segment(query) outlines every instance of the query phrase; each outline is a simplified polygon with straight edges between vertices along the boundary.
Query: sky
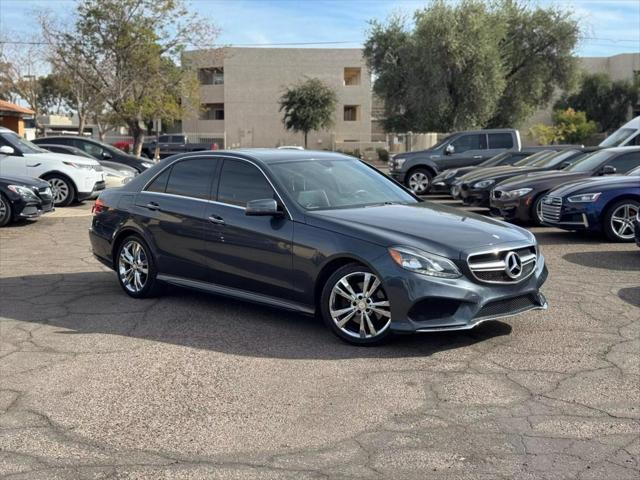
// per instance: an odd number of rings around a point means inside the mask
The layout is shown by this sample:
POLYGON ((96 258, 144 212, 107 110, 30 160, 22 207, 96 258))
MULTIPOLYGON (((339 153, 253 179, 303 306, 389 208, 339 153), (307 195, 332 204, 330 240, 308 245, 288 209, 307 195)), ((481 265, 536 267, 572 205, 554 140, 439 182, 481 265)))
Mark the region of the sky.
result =
MULTIPOLYGON (((281 46, 353 48, 361 46, 367 34, 368 20, 375 19, 382 21, 394 12, 409 14, 428 4, 427 0, 203 0, 186 0, 192 9, 209 18, 221 29, 220 36, 213 42, 217 44, 244 46, 279 46, 276 44, 291 44, 281 46)), ((575 52, 580 56, 608 56, 620 53, 640 52, 640 0, 529 0, 530 4, 545 6, 554 5, 574 9, 577 18, 582 22, 584 38, 575 52)), ((46 8, 64 20, 70 18, 77 0, 0 0, 0 33, 2 37, 23 37, 37 33, 38 27, 34 12, 46 8)))

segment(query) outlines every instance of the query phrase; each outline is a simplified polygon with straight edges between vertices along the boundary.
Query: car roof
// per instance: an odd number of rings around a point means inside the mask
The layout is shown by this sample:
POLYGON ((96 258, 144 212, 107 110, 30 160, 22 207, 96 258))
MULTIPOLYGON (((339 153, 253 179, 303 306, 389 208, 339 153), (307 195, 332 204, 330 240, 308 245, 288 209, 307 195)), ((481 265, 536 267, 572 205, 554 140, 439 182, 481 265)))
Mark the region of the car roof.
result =
POLYGON ((248 149, 228 150, 217 150, 212 152, 220 155, 241 156, 267 164, 271 164, 295 161, 337 160, 359 160, 355 157, 336 152, 326 151, 302 150, 269 148, 252 148, 248 149))
POLYGON ((621 146, 619 147, 613 147, 601 149, 599 150, 604 150, 609 152, 618 153, 622 153, 635 152, 640 151, 640 146, 621 146))

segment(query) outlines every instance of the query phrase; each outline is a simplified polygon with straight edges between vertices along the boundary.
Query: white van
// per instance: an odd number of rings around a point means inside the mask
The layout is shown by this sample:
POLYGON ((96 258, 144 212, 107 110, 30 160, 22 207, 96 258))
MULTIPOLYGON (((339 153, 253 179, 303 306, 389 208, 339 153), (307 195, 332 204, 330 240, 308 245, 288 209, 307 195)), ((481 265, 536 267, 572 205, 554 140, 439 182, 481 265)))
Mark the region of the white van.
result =
POLYGON ((0 176, 18 176, 37 177, 48 181, 52 188, 55 206, 66 206, 75 201, 80 201, 97 196, 105 187, 105 180, 102 166, 94 159, 55 153, 50 152, 22 138, 12 131, 0 126, 0 176))
POLYGON ((640 146, 640 116, 634 118, 603 140, 598 146, 602 147, 637 146, 640 146))

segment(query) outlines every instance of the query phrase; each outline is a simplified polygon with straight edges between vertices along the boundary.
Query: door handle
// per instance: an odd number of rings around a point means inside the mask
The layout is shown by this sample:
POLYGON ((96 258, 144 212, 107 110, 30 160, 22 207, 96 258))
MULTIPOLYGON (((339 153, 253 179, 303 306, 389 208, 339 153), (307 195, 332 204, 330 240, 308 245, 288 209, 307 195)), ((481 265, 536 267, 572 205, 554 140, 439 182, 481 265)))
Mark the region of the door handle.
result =
POLYGON ((473 156, 473 159, 481 159, 482 157, 482 155, 477 155, 473 156))
POLYGON ((146 209, 147 208, 151 210, 155 210, 154 211, 159 209, 159 204, 155 202, 150 202, 146 205, 146 209))
POLYGON ((36 163, 34 164, 28 164, 25 166, 30 167, 37 167, 41 165, 41 163, 36 163))
POLYGON ((208 219, 209 221, 215 224, 224 225, 225 223, 224 219, 221 217, 216 215, 212 215, 208 217, 208 219))

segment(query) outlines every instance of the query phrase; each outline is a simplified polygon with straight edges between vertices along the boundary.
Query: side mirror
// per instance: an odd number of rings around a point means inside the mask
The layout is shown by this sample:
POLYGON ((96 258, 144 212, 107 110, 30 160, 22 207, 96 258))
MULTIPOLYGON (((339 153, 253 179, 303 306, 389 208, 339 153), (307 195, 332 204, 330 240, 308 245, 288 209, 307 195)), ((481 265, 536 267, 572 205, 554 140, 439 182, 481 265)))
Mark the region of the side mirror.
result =
POLYGON ((447 146, 445 149, 445 153, 449 155, 455 153, 455 148, 452 144, 448 145, 447 146))
POLYGON ((608 175, 615 174, 617 170, 616 169, 616 168, 610 165, 605 165, 602 169, 602 174, 604 175, 608 175))
POLYGON ((276 200, 272 199, 260 199, 248 201, 246 206, 245 215, 250 216, 280 216, 284 214, 278 207, 276 200))
POLYGON ((112 155, 108 152, 103 150, 101 155, 102 159, 107 160, 111 159, 112 157, 112 155))
POLYGON ((0 146, 0 154, 7 155, 14 155, 15 153, 15 151, 13 147, 4 145, 2 146, 0 146))

